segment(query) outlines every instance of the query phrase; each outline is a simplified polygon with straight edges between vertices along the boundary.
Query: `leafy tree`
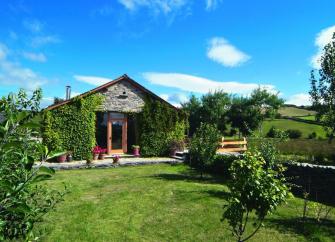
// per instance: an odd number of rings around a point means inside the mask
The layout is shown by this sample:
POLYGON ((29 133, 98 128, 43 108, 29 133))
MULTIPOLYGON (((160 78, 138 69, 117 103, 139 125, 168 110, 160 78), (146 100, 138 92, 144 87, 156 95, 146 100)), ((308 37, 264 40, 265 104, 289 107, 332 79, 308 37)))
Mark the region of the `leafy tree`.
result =
POLYGON ((62 198, 63 194, 56 191, 52 191, 43 186, 40 182, 51 177, 54 172, 52 169, 42 166, 42 162, 49 158, 57 155, 57 154, 49 152, 47 148, 37 141, 40 136, 40 123, 42 119, 39 112, 39 105, 42 95, 41 90, 36 90, 30 99, 22 89, 18 95, 10 94, 7 98, 3 97, 0 101, 0 112, 2 115, 0 126, 0 213, 0 240, 30 239, 34 239, 32 231, 35 223, 40 221, 43 215, 53 208, 62 198), (41 162, 33 166, 36 160, 41 162))
POLYGON ((279 172, 275 170, 265 168, 266 163, 260 152, 252 152, 254 153, 248 152, 240 159, 233 162, 230 169, 232 180, 229 185, 230 193, 228 200, 228 204, 225 206, 225 210, 223 214, 223 220, 227 220, 232 229, 231 228, 232 233, 236 238, 238 242, 246 241, 255 235, 260 228, 265 217, 270 213, 276 209, 278 205, 285 201, 289 193, 289 189, 285 184, 285 179, 281 177, 279 172), (250 216, 254 211, 256 216, 255 229, 245 236, 247 225, 250 221, 250 216))
POLYGON ((233 99, 231 107, 228 114, 229 118, 232 128, 238 129, 243 136, 249 135, 252 131, 257 129, 262 121, 263 121, 263 117, 262 112, 259 111, 259 108, 251 103, 249 98, 241 97, 237 97, 233 99))
POLYGON ((57 97, 54 97, 54 99, 53 104, 57 104, 61 103, 65 101, 65 99, 57 97))
POLYGON ((231 103, 231 96, 228 94, 220 90, 219 90, 212 93, 209 93, 205 95, 201 98, 202 105, 200 113, 201 113, 201 122, 208 123, 214 125, 216 125, 218 129, 222 132, 226 129, 226 125, 228 122, 228 113, 230 109, 231 103))
POLYGON ((199 99, 193 95, 191 96, 189 101, 183 104, 182 103, 182 108, 188 113, 189 117, 189 135, 192 136, 198 127, 199 128, 201 123, 207 123, 212 124, 217 126, 220 131, 224 131, 228 122, 228 118, 227 114, 229 110, 231 103, 231 96, 226 93, 222 91, 216 91, 212 93, 208 93, 204 95, 199 99))
POLYGON ((188 102, 182 103, 182 109, 188 114, 189 130, 189 135, 192 136, 196 130, 200 125, 201 121, 200 113, 201 105, 202 105, 200 100, 194 95, 192 94, 188 102))
POLYGON ((263 119, 268 118, 275 118, 275 117, 278 112, 279 108, 284 104, 284 100, 278 97, 278 93, 272 93, 267 90, 263 88, 257 88, 251 93, 250 98, 250 104, 256 107, 261 114, 263 114, 263 119))
POLYGON ((261 125, 265 118, 273 118, 275 117, 280 106, 284 103, 282 99, 278 98, 278 95, 271 93, 265 89, 259 88, 253 91, 249 97, 236 97, 232 99, 232 104, 228 113, 229 119, 231 123, 232 127, 237 129, 245 136, 249 135, 261 125))
POLYGON ((214 162, 215 156, 217 151, 220 135, 220 133, 214 124, 201 123, 199 128, 196 131, 191 141, 189 149, 190 161, 190 165, 196 168, 201 171, 201 176, 203 176, 203 173, 208 166, 214 162))
POLYGON ((321 68, 317 75, 313 69, 311 75, 311 87, 310 94, 312 102, 313 107, 317 112, 316 118, 322 124, 326 131, 331 142, 334 137, 335 133, 335 32, 331 42, 324 47, 324 53, 320 60, 321 68))

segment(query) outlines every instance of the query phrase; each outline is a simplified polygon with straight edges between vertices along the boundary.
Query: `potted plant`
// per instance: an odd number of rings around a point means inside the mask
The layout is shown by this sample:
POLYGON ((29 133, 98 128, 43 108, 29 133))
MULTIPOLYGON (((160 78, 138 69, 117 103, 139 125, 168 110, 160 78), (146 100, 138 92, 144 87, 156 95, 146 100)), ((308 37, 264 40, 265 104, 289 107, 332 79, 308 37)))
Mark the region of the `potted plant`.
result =
POLYGON ((72 152, 70 152, 72 151, 68 152, 67 159, 66 158, 67 162, 72 162, 73 158, 72 156, 72 152))
POLYGON ((114 163, 118 163, 120 159, 120 156, 118 155, 114 155, 112 156, 113 162, 114 163))
POLYGON ((104 160, 106 155, 107 149, 103 148, 101 148, 100 151, 99 156, 99 160, 104 160))
POLYGON ((63 154, 57 157, 57 162, 62 163, 64 163, 66 161, 67 157, 67 152, 64 152, 63 154))
POLYGON ((173 140, 170 143, 169 147, 170 155, 171 156, 176 156, 176 152, 179 151, 183 151, 184 149, 184 141, 182 140, 173 140))
POLYGON ((93 156, 93 160, 98 160, 101 150, 102 149, 98 146, 95 146, 92 150, 93 156))
POLYGON ((133 150, 133 154, 135 157, 139 157, 140 155, 139 150, 140 152, 140 146, 138 145, 134 145, 132 146, 133 150))

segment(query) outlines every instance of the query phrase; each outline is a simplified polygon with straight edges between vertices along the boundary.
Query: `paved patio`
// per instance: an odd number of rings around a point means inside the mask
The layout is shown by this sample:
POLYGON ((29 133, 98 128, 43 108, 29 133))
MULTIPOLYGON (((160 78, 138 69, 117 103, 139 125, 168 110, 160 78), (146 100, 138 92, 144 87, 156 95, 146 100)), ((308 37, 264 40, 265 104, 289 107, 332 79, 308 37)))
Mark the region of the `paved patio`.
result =
POLYGON ((59 163, 53 163, 45 162, 41 165, 52 168, 56 170, 84 169, 89 167, 92 168, 110 168, 122 166, 132 166, 152 164, 163 164, 161 163, 170 164, 174 164, 183 163, 183 160, 173 158, 165 157, 145 158, 125 157, 121 157, 118 163, 115 164, 111 158, 107 158, 104 160, 98 160, 94 161, 89 165, 84 161, 78 161, 59 163))

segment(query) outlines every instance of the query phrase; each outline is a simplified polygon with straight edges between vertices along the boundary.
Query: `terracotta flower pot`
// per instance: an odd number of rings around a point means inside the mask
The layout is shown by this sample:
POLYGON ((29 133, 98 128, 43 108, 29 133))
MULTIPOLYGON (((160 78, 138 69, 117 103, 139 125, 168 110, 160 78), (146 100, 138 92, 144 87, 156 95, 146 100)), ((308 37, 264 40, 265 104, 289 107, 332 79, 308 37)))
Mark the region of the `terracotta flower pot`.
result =
POLYGON ((99 155, 99 160, 104 160, 106 155, 107 154, 101 153, 99 155))
POLYGON ((93 154, 93 160, 98 160, 99 156, 99 154, 93 154))
POLYGON ((67 155, 65 154, 63 155, 61 155, 57 157, 57 161, 60 163, 62 163, 66 161, 67 157, 67 155))

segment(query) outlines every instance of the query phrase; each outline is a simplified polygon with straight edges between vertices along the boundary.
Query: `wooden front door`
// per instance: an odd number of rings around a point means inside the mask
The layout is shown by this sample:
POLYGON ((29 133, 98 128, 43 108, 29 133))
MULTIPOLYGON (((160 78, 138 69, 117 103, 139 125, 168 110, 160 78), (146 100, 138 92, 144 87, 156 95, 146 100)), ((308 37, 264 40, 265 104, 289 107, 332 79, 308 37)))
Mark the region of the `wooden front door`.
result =
POLYGON ((127 153, 127 118, 124 114, 120 113, 118 113, 110 112, 108 116, 107 129, 107 148, 108 154, 120 154, 127 153))

